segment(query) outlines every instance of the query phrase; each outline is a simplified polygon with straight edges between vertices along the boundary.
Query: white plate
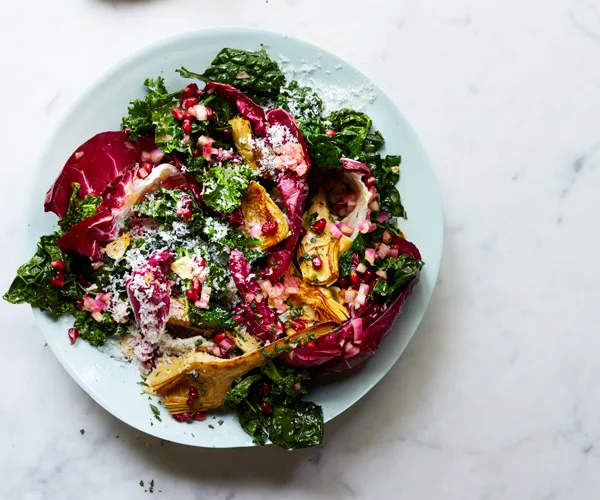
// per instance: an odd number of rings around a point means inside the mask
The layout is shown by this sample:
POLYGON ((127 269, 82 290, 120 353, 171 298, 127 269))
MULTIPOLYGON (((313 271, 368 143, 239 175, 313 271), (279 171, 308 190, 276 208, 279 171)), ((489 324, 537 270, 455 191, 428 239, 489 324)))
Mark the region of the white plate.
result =
MULTIPOLYGON (((181 79, 174 70, 182 66, 194 71, 203 71, 223 46, 255 50, 265 43, 272 58, 286 57, 292 65, 315 64, 309 77, 319 86, 331 85, 354 90, 366 84, 371 87, 376 99, 364 108, 387 141, 387 152, 402 155, 401 195, 410 219, 401 225, 408 238, 418 246, 426 263, 420 281, 401 316, 375 356, 366 363, 363 369, 311 392, 309 399, 321 405, 327 422, 347 409, 366 393, 384 376, 399 358, 423 317, 437 278, 442 249, 443 231, 441 203, 436 181, 428 159, 412 128, 390 99, 349 63, 326 51, 305 42, 275 33, 251 29, 228 28, 197 31, 162 40, 137 52, 116 65, 95 82, 74 104, 52 134, 38 163, 28 222, 27 243, 32 252, 39 237, 54 230, 56 217, 43 212, 44 195, 69 156, 79 145, 98 132, 118 129, 130 100, 144 95, 142 84, 145 78, 163 75, 169 88, 180 88, 189 81, 181 79)), ((235 447, 252 445, 251 439, 240 427, 234 415, 224 410, 216 417, 224 420, 223 425, 210 429, 211 418, 201 423, 181 424, 170 418, 162 406, 162 423, 153 417, 147 396, 140 395, 139 374, 133 365, 122 362, 82 341, 70 346, 67 330, 73 320, 54 321, 36 309, 35 316, 49 346, 68 372, 86 392, 108 411, 131 426, 154 436, 175 442, 204 447, 235 447)))

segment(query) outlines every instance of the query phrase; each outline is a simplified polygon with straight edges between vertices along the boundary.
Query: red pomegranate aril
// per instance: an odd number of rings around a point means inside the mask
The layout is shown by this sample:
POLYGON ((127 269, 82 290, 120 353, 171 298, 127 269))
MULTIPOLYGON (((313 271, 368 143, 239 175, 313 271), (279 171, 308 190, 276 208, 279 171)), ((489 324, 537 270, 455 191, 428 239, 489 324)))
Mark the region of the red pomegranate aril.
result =
POLYGON ((180 414, 176 414, 178 415, 174 415, 173 417, 177 422, 182 423, 184 420, 183 416, 180 414))
POLYGON ((76 307, 79 311, 83 310, 83 308, 84 302, 82 298, 79 298, 74 301, 75 308, 76 307))
POLYGON ((400 244, 394 244, 389 248, 396 250, 400 250, 400 244))
POLYGON ((271 415, 273 411, 273 408, 269 403, 265 402, 261 402, 260 405, 259 405, 262 412, 264 414, 267 416, 271 415))
POLYGON ((202 153, 201 152, 199 149, 194 149, 192 152, 193 157, 196 158, 200 157, 202 153))
POLYGON ((339 212, 347 207, 347 204, 342 201, 339 201, 333 205, 333 208, 334 212, 339 213, 339 212))
POLYGON ((186 405, 190 407, 193 406, 194 402, 190 397, 186 402, 186 405))
POLYGON ((296 331, 301 331, 305 329, 305 324, 299 321, 293 321, 292 320, 291 325, 296 331))
POLYGON ((313 231, 320 233, 325 229, 326 225, 327 222, 325 218, 321 218, 314 223, 312 227, 313 231))
POLYGON ((348 286, 349 282, 348 278, 344 277, 340 277, 342 278, 339 278, 336 284, 337 286, 341 288, 345 288, 348 286))
POLYGON ((315 347, 316 345, 317 344, 313 341, 310 341, 306 343, 306 347, 315 347))
POLYGON ((54 270, 59 271, 64 271, 66 267, 65 262, 62 260, 55 260, 51 262, 51 266, 54 270))
POLYGON ((350 281, 353 285, 358 285, 361 281, 361 279, 359 275, 356 270, 351 270, 350 273, 349 277, 350 281))
POLYGON ((184 131, 186 134, 190 134, 192 131, 192 125, 190 120, 188 119, 184 119, 182 123, 182 127, 184 131))
POLYGON ((195 96, 198 94, 198 88, 197 84, 193 83, 191 83, 184 88, 182 92, 182 98, 185 99, 190 97, 195 96))
POLYGON ((197 293, 199 293, 201 290, 201 284, 197 277, 192 279, 192 283, 191 290, 192 290, 197 293))
POLYGON ((313 268, 317 270, 321 269, 323 264, 321 259, 319 256, 315 256, 313 257, 312 258, 312 262, 313 268))
POLYGON ((263 383, 262 391, 264 396, 266 397, 267 396, 271 393, 271 385, 266 383, 263 383))
POLYGON ((376 178, 372 176, 367 178, 363 181, 365 185, 365 186, 369 188, 376 184, 376 178))
POLYGON ((183 108, 187 110, 188 109, 193 106, 195 106, 198 102, 198 101, 197 97, 191 97, 186 99, 185 99, 183 103, 183 108))
POLYGON ((299 240, 302 240, 307 233, 306 229, 303 227, 301 227, 299 231, 299 240))
POLYGON ((178 121, 182 121, 184 116, 184 111, 177 107, 175 108, 173 108, 171 112, 172 112, 173 117, 178 121))
POLYGON ((184 412, 184 413, 180 415, 182 416, 184 420, 186 420, 190 419, 191 415, 189 412, 184 412))
POLYGON ((262 227, 262 233, 266 236, 272 236, 277 233, 278 226, 278 222, 274 220, 275 221, 269 221, 263 224, 262 227))
POLYGON ((332 137, 336 136, 336 131, 332 129, 327 129, 325 133, 326 133, 327 136, 332 137))
POLYGON ((79 336, 79 334, 78 330, 74 328, 70 328, 68 331, 68 334, 71 344, 73 344, 75 343, 79 336))
POLYGON ((206 418, 206 413, 202 412, 196 412, 194 415, 194 419, 198 421, 204 421, 206 418))
POLYGON ((374 273, 372 269, 367 269, 363 275, 362 276, 362 281, 366 283, 367 282, 368 282, 373 278, 375 273, 374 273))
POLYGON ((60 279, 58 276, 54 276, 49 279, 51 286, 52 286, 56 288, 60 288, 64 287, 65 283, 64 279, 60 279))
POLYGON ((183 120, 189 120, 191 122, 194 118, 188 111, 184 111, 183 118, 183 120))
POLYGON ((199 298, 198 293, 193 290, 189 289, 185 291, 185 294, 187 299, 191 302, 195 302, 199 300, 199 298))
POLYGON ((219 343, 226 338, 226 334, 222 332, 217 334, 216 334, 213 340, 215 344, 216 343, 219 343))

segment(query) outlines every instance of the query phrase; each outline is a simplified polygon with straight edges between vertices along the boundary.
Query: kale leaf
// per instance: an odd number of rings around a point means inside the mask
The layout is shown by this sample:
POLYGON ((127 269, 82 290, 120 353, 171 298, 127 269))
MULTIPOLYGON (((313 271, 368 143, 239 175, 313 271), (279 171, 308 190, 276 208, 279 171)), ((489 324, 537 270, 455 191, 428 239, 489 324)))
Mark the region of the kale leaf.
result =
POLYGON ((167 112, 172 119, 171 109, 177 104, 180 92, 169 94, 164 83, 164 79, 159 76, 155 79, 147 78, 143 83, 147 87, 148 93, 144 99, 137 99, 130 102, 128 109, 128 115, 122 119, 121 129, 128 132, 129 136, 132 140, 136 140, 141 136, 154 136, 157 122, 161 122, 161 126, 165 127, 167 121, 166 117, 167 112))
POLYGON ((327 119, 331 123, 331 127, 336 133, 335 140, 341 149, 343 149, 347 157, 351 158, 360 157, 364 143, 370 131, 372 125, 372 121, 370 117, 364 113, 349 109, 343 109, 338 111, 334 111, 327 119))
POLYGON ((239 206, 251 180, 255 177, 255 173, 250 167, 243 165, 234 165, 230 166, 213 166, 208 172, 206 178, 200 180, 204 183, 203 198, 204 202, 210 207, 219 212, 226 214, 230 213, 239 206))
POLYGON ((313 91, 311 87, 301 86, 294 80, 282 89, 277 100, 277 106, 286 110, 292 114, 296 121, 305 122, 312 120, 320 120, 323 112, 323 102, 319 96, 313 91))
POLYGON ((90 194, 81 199, 79 195, 80 191, 80 185, 74 182, 72 186, 73 190, 70 199, 67 211, 62 219, 58 223, 63 232, 65 232, 76 224, 94 215, 95 215, 98 206, 101 201, 101 197, 96 197, 90 194))
POLYGON ((353 262, 353 254, 356 253, 360 256, 361 262, 364 262, 364 257, 365 249, 368 247, 370 238, 367 234, 359 233, 353 242, 352 247, 341 255, 339 261, 339 276, 348 276, 350 272, 353 262))
POLYGON ((191 325, 201 328, 205 328, 213 330, 227 330, 232 329, 238 325, 231 317, 231 314, 229 310, 219 305, 214 305, 208 310, 196 308, 194 304, 189 304, 188 309, 188 315, 191 325))
POLYGON ((264 47, 257 51, 250 51, 238 49, 226 48, 221 50, 203 74, 194 73, 183 68, 177 70, 182 77, 199 79, 206 82, 212 81, 230 84, 246 93, 251 99, 270 98, 276 98, 285 83, 285 77, 276 62, 270 59, 264 47))
POLYGON ((410 254, 404 254, 396 258, 388 257, 382 261, 376 263, 377 267, 387 273, 387 280, 379 279, 373 287, 372 295, 378 296, 388 302, 393 301, 398 295, 402 287, 418 275, 425 262, 414 259, 410 254))
POLYGON ((94 319, 88 312, 82 311, 78 311, 75 315, 74 329, 76 328, 81 338, 87 341, 94 346, 103 346, 109 336, 118 335, 124 335, 127 327, 112 320, 107 314, 103 314, 103 320, 100 322, 94 319))
POLYGON ((401 157, 388 155, 384 159, 380 158, 373 158, 370 164, 372 169, 373 175, 377 180, 377 188, 380 198, 380 211, 385 213, 393 217, 398 217, 407 218, 407 214, 402 204, 400 195, 396 187, 400 177, 400 167, 401 157))
POLYGON ((69 257, 60 250, 57 245, 57 239, 61 233, 57 232, 53 234, 41 237, 39 242, 37 251, 31 260, 18 269, 17 274, 10 287, 3 297, 7 301, 14 304, 28 303, 48 313, 54 318, 59 318, 66 314, 74 312, 73 301, 78 297, 78 287, 72 274, 68 272, 70 261, 69 257), (53 260, 63 260, 67 267, 65 285, 61 288, 52 287, 50 280, 57 272, 50 266, 53 260))

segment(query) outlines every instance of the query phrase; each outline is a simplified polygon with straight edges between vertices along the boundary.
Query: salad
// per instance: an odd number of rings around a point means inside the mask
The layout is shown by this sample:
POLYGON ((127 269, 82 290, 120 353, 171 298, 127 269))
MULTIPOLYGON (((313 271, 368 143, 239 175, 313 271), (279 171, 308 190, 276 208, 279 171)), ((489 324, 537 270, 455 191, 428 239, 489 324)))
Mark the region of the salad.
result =
POLYGON ((34 257, 20 268, 4 299, 15 304, 28 303, 55 318, 74 316, 74 326, 67 331, 71 343, 85 341, 100 347, 110 338, 119 340, 122 354, 139 364, 144 392, 156 396, 177 422, 203 421, 209 411, 229 404, 244 430, 261 446, 269 440, 287 450, 320 445, 323 439, 322 407, 304 399, 316 375, 349 370, 375 354, 417 282, 423 264, 419 251, 398 228, 398 220, 407 217, 397 188, 401 156, 380 154, 385 139, 365 113, 348 108, 326 113, 321 97, 310 88, 288 80, 263 47, 258 52, 224 48, 202 74, 182 68, 176 71, 190 83, 181 90, 167 89, 162 76, 146 80, 147 95, 130 103, 119 131, 100 132, 75 150, 47 193, 43 208, 58 215, 58 228, 51 234, 41 237, 34 257))

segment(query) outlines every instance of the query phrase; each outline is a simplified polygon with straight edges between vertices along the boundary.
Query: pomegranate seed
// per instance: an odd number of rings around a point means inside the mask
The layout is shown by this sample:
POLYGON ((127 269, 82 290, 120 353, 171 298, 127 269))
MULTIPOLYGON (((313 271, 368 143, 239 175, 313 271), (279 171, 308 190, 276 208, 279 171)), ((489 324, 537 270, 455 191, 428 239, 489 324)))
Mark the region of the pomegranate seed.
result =
POLYGON ((212 120, 214 114, 211 108, 207 107, 206 108, 206 114, 207 120, 212 120))
POLYGON ((190 134, 192 131, 192 125, 190 120, 188 119, 184 119, 182 123, 182 127, 184 131, 186 134, 190 134))
POLYGON ((198 149, 194 149, 192 152, 193 157, 196 158, 200 156, 201 156, 201 151, 198 149))
POLYGON ((189 120, 190 122, 193 121, 194 117, 187 111, 184 111, 183 120, 189 120))
POLYGON ((195 400, 197 400, 199 396, 199 395, 196 389, 195 388, 191 388, 188 394, 190 399, 195 400))
POLYGON ((362 276, 362 281, 364 282, 368 282, 373 278, 374 274, 373 270, 369 269, 368 268, 362 276))
POLYGON ((193 106, 195 106, 198 102, 198 101, 197 97, 192 97, 184 100, 183 104, 183 108, 187 110, 188 109, 193 106))
POLYGON ((347 204, 341 201, 339 201, 333 205, 333 208, 334 212, 339 213, 339 212, 347 207, 347 204))
POLYGON ((263 383, 262 391, 264 396, 266 397, 267 396, 271 393, 271 385, 266 383, 263 383))
POLYGON ((224 340, 226 336, 225 333, 221 332, 221 333, 216 334, 213 340, 215 343, 219 343, 223 340, 224 340))
POLYGON ((60 279, 58 275, 50 278, 50 285, 56 288, 60 288, 64 287, 65 284, 64 279, 60 279))
POLYGON ((347 287, 349 282, 347 277, 342 277, 340 278, 339 278, 336 284, 337 286, 341 288, 345 288, 347 287))
POLYGON ((177 422, 182 423, 184 420, 183 416, 180 414, 176 414, 178 415, 174 415, 173 417, 177 422))
POLYGON ((56 260, 51 262, 51 266, 54 270, 59 271, 64 271, 66 267, 65 262, 62 260, 56 260))
POLYGON ((314 268, 314 269, 318 270, 322 268, 322 261, 320 257, 318 256, 314 256, 312 259, 312 264, 314 268))
POLYGON ((263 401, 263 402, 260 403, 260 408, 263 413, 264 414, 268 416, 272 414, 273 410, 273 407, 268 403, 263 401))
POLYGON ((186 290, 185 294, 187 299, 191 302, 195 302, 199 300, 199 296, 198 295, 195 291, 191 290, 186 290))
POLYGON ((317 344, 313 341, 310 341, 306 343, 306 347, 315 347, 316 345, 317 344))
POLYGON ((192 216, 192 210, 188 208, 184 208, 186 209, 177 210, 176 213, 176 215, 183 218, 185 220, 190 220, 192 216))
POLYGON ((91 286, 91 282, 90 282, 86 279, 85 275, 81 274, 80 276, 79 274, 78 280, 83 287, 87 288, 91 286))
POLYGON ((201 285, 200 281, 196 278, 193 278, 192 281, 192 286, 191 288, 193 292, 199 293, 201 289, 201 285))
POLYGON ((295 331, 301 331, 305 329, 305 324, 299 321, 292 321, 291 324, 295 331))
POLYGON ((382 235, 382 239, 383 243, 389 244, 391 243, 393 239, 391 233, 387 230, 385 230, 382 235))
POLYGON ((186 420, 190 419, 191 415, 190 413, 186 412, 185 412, 180 416, 182 416, 184 420, 186 420))
POLYGON ((198 421, 204 421, 206 418, 206 413, 202 412, 196 412, 194 415, 194 419, 198 421))
POLYGON ((306 229, 303 227, 301 227, 299 231, 299 239, 302 240, 307 233, 306 229))
POLYGON ((272 236, 277 232, 278 226, 278 222, 274 220, 275 221, 269 221, 263 224, 262 227, 262 233, 266 236, 272 236))
POLYGON ((396 250, 400 250, 400 244, 394 244, 389 248, 396 250))
POLYGON ((179 108, 173 108, 171 112, 172 112, 173 117, 178 121, 182 121, 183 119, 184 114, 183 111, 179 108))
POLYGON ((312 228, 314 232, 320 233, 325 229, 326 223, 326 219, 322 218, 318 220, 313 224, 312 228))
POLYGON ((336 131, 332 129, 327 129, 325 133, 326 133, 327 136, 332 137, 336 136, 336 131))
POLYGON ((350 281, 353 285, 357 285, 361 282, 361 278, 360 277, 356 270, 351 270, 349 275, 350 281))
POLYGON ((186 402, 186 405, 190 407, 193 406, 194 402, 190 397, 186 402))
POLYGON ((243 314, 238 313, 234 313, 232 316, 233 320, 239 323, 243 323, 245 320, 243 314))
POLYGON ((75 343, 79 336, 79 334, 78 330, 74 328, 70 328, 68 331, 68 334, 71 344, 73 344, 75 343))
POLYGON ((193 83, 191 83, 183 89, 181 98, 184 99, 194 96, 198 95, 198 88, 197 84, 193 83))
POLYGON ((370 177, 369 177, 363 181, 365 185, 365 186, 369 188, 376 184, 376 178, 372 176, 370 177))
POLYGON ((76 307, 79 311, 83 310, 83 308, 84 302, 82 298, 79 298, 74 301, 75 308, 76 307))

